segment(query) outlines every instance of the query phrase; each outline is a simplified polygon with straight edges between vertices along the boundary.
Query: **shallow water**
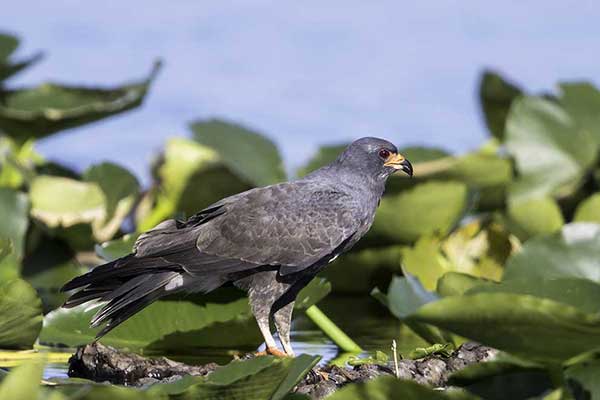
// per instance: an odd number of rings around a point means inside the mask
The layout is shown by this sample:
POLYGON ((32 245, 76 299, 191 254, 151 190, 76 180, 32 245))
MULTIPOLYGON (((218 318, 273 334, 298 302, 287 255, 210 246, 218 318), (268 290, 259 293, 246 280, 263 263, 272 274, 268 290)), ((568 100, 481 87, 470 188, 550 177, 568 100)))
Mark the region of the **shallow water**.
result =
MULTIPOLYGON (((336 296, 330 295, 318 304, 321 310, 365 350, 365 355, 379 350, 391 354, 391 343, 394 338, 397 342, 398 351, 402 354, 424 345, 422 341, 373 299, 368 296, 336 296)), ((342 355, 332 341, 327 337, 302 313, 298 313, 294 319, 292 334, 293 345, 297 354, 307 354, 320 355, 322 364, 327 363, 342 355)), ((228 349, 217 349, 211 348, 196 352, 192 355, 165 355, 171 358, 188 363, 201 364, 211 362, 222 364, 229 362, 232 358, 232 351, 228 349)), ((67 377, 68 364, 52 362, 47 364, 44 374, 45 379, 60 377, 67 377)))

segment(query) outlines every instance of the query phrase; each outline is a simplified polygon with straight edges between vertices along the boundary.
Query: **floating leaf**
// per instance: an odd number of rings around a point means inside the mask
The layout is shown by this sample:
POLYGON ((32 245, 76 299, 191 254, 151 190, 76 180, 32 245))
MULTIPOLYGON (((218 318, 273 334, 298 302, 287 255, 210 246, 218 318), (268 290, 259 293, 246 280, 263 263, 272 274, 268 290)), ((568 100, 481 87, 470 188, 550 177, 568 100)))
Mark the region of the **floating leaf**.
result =
POLYGON ((105 242, 101 244, 95 246, 95 250, 97 255, 106 261, 111 261, 124 256, 132 252, 133 246, 139 235, 137 234, 127 234, 122 237, 111 241, 105 242))
POLYGON ((524 97, 516 100, 511 108, 506 125, 506 147, 515 160, 519 178, 511 189, 511 195, 515 199, 533 198, 550 195, 562 196, 571 194, 578 188, 587 169, 596 161, 597 144, 589 131, 580 128, 574 119, 558 104, 552 101, 536 97, 524 97))
POLYGON ((27 348, 32 346, 35 341, 42 326, 42 309, 41 302, 37 295, 36 291, 30 285, 21 279, 16 279, 0 284, 0 348, 27 348))
POLYGON ((592 400, 600 400, 600 382, 598 379, 600 372, 600 360, 593 360, 580 363, 570 367, 565 370, 565 376, 577 394, 579 387, 582 392, 577 398, 586 398, 592 400))
POLYGON ((588 279, 600 284, 600 225, 585 223, 577 223, 564 226, 561 232, 549 236, 534 238, 525 243, 521 251, 513 256, 508 260, 503 280, 525 280, 533 282, 544 279, 551 279, 565 277, 588 279))
POLYGON ((596 313, 600 313, 600 284, 594 282, 586 279, 576 278, 553 278, 551 279, 538 279, 534 282, 527 280, 508 280, 498 283, 494 283, 490 282, 478 285, 468 290, 467 294, 496 292, 523 294, 549 299, 575 307, 584 312, 592 314, 596 313))
POLYGON ((473 363, 458 371, 451 374, 448 381, 450 385, 462 387, 487 400, 524 399, 531 399, 535 396, 546 392, 553 387, 548 371, 538 365, 523 362, 513 357, 501 354, 495 360, 479 363, 473 363))
MULTIPOLYGON (((103 344, 134 349, 149 349, 155 351, 169 351, 175 353, 192 349, 221 347, 225 348, 248 347, 255 348, 262 340, 250 311, 246 297, 232 301, 231 295, 219 298, 215 295, 198 297, 194 302, 187 299, 178 301, 160 300, 145 308, 101 339, 103 344)), ((89 327, 89 322, 97 309, 90 309, 88 304, 69 309, 58 309, 46 315, 43 329, 39 339, 40 343, 52 345, 65 345, 73 347, 91 342, 98 330, 89 327)))
POLYGON ((355 294, 360 293, 367 294, 376 286, 384 286, 388 284, 391 278, 394 273, 401 274, 400 262, 403 246, 384 246, 357 250, 342 255, 333 263, 326 268, 321 274, 331 283, 335 293, 351 293, 355 294))
POLYGON ((21 142, 33 137, 38 138, 44 137, 58 131, 78 126, 105 118, 139 106, 142 102, 152 82, 158 71, 160 63, 156 63, 149 77, 140 82, 109 89, 73 87, 50 83, 46 83, 34 88, 4 91, 0 107, 0 131, 21 142))
POLYGON ((164 151, 163 160, 157 168, 157 178, 160 186, 156 201, 156 206, 139 224, 138 230, 143 231, 150 229, 165 219, 173 217, 178 211, 189 216, 225 197, 250 189, 250 186, 231 173, 221 162, 219 154, 210 148, 191 140, 176 138, 168 141, 164 151))
POLYGON ((436 290, 439 295, 444 297, 449 296, 457 296, 465 294, 469 290, 474 287, 489 282, 488 280, 483 279, 467 274, 456 272, 447 272, 438 280, 436 290))
POLYGON ((583 200, 577 208, 574 215, 573 220, 575 222, 589 222, 600 223, 600 193, 596 193, 583 200))
POLYGON ((17 38, 11 35, 4 34, 0 34, 0 82, 6 79, 42 59, 42 54, 38 53, 34 55, 18 61, 10 61, 11 56, 17 48, 19 44, 19 42, 17 38))
POLYGON ((41 381, 44 365, 40 359, 26 362, 12 370, 2 381, 0 385, 0 399, 38 400, 40 392, 40 386, 39 382, 41 381))
POLYGON ((382 200, 370 233, 371 240, 379 239, 386 242, 401 242, 406 243, 413 242, 423 235, 434 233, 447 234, 461 217, 466 209, 468 192, 465 184, 454 182, 428 182, 419 185, 412 189, 393 195, 385 196, 382 200))
POLYGON ((506 293, 480 293, 466 296, 451 296, 425 305, 409 318, 412 320, 432 325, 478 342, 516 355, 554 364, 561 363, 578 355, 600 347, 600 316, 596 314, 586 314, 573 307, 550 300, 531 296, 506 293))
POLYGON ((0 188, 0 221, 3 221, 0 225, 0 237, 10 239, 12 243, 14 253, 17 260, 22 258, 24 250, 24 238, 28 225, 29 201, 26 194, 7 188, 0 188))
POLYGON ((244 181, 254 186, 263 186, 284 181, 286 176, 281 158, 275 145, 264 136, 239 125, 219 120, 196 121, 191 126, 196 141, 213 150, 218 154, 222 163, 233 173, 244 181))
POLYGON ((590 83, 584 82, 576 83, 561 83, 559 86, 561 93, 559 101, 567 111, 571 117, 573 117, 582 128, 589 131, 598 144, 600 144, 600 91, 590 83))
POLYGON ((509 221, 514 232, 522 239, 526 239, 533 236, 542 235, 552 233, 559 231, 565 222, 560 209, 557 203, 554 199, 545 197, 535 198, 509 203, 508 212, 509 221))
POLYGON ((503 139, 504 135, 506 122, 512 102, 522 94, 522 90, 518 87, 502 78, 497 72, 486 70, 482 75, 479 87, 479 95, 481 105, 487 126, 492 135, 497 138, 503 139))
POLYGON ((167 393, 191 399, 212 399, 279 400, 284 398, 293 388, 312 368, 318 362, 319 357, 304 355, 294 358, 259 357, 247 360, 235 360, 226 365, 219 368, 207 376, 200 378, 195 378, 196 383, 182 390, 173 391, 173 386, 179 384, 155 385, 149 389, 149 393, 167 393))
POLYGON ((80 223, 90 223, 96 220, 104 220, 106 214, 104 194, 96 184, 78 181, 67 178, 40 175, 34 179, 30 188, 30 196, 32 204, 31 211, 32 215, 50 227, 70 227, 80 223))
POLYGON ((103 192, 105 201, 105 213, 106 217, 102 220, 95 220, 93 225, 95 237, 100 241, 104 241, 112 238, 132 209, 139 193, 139 184, 135 176, 126 169, 114 164, 105 162, 88 168, 84 174, 84 179, 88 182, 96 183, 103 192))
POLYGON ((448 395, 441 391, 436 391, 428 387, 412 381, 400 380, 394 377, 388 376, 384 376, 362 383, 345 385, 344 387, 327 397, 330 400, 378 400, 391 399, 414 400, 446 400, 450 399, 459 400, 463 400, 473 399, 473 397, 465 393, 455 393, 448 395))

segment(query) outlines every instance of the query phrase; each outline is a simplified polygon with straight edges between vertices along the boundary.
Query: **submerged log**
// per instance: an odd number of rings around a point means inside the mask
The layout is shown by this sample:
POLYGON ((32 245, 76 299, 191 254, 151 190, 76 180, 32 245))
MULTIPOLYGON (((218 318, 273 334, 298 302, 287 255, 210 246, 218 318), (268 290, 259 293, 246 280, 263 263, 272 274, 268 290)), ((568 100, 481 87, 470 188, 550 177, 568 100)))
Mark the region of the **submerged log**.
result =
MULTIPOLYGON (((69 361, 69 376, 84 378, 100 382, 107 381, 116 384, 142 386, 152 383, 171 382, 186 375, 203 376, 213 371, 219 366, 215 363, 193 366, 163 358, 148 358, 132 353, 124 352, 96 342, 79 348, 69 361)), ((415 360, 399 360, 397 366, 398 378, 414 380, 419 383, 435 387, 445 387, 450 374, 471 364, 488 360, 496 356, 497 350, 474 343, 465 343, 448 357, 437 355, 431 355, 415 360)), ((385 365, 369 364, 342 368, 335 366, 316 367, 295 387, 295 392, 309 395, 315 399, 322 399, 348 383, 360 382, 384 375, 396 375, 396 366, 392 360, 385 365)))

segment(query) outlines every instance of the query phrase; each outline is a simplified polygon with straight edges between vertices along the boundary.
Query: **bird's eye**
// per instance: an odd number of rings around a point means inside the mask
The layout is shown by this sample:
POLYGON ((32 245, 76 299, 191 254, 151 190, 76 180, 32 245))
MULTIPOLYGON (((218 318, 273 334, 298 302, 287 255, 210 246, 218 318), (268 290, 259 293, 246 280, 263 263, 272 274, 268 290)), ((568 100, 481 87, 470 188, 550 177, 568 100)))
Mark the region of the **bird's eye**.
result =
POLYGON ((378 154, 379 154, 379 157, 385 160, 390 157, 391 152, 386 149, 381 149, 378 154))

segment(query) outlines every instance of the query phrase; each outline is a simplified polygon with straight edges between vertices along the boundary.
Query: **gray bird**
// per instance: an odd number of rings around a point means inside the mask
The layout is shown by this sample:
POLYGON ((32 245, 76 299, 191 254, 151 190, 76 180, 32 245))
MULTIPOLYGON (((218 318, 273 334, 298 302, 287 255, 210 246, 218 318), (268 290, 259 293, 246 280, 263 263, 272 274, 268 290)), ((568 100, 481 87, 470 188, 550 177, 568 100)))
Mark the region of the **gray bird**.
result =
POLYGON ((204 209, 186 221, 166 220, 138 238, 131 254, 97 267, 65 284, 62 291, 80 289, 66 301, 64 307, 72 307, 92 300, 107 302, 90 321, 93 327, 105 325, 96 338, 100 337, 160 297, 178 292, 210 292, 230 282, 248 292, 250 306, 266 344, 267 354, 294 356, 290 341, 291 316, 296 296, 323 268, 340 254, 350 249, 371 227, 387 178, 399 169, 412 176, 412 166, 389 141, 367 137, 355 141, 333 162, 298 180, 253 189, 226 198, 204 209), (270 319, 274 322, 285 354, 279 350, 270 330, 270 319))

